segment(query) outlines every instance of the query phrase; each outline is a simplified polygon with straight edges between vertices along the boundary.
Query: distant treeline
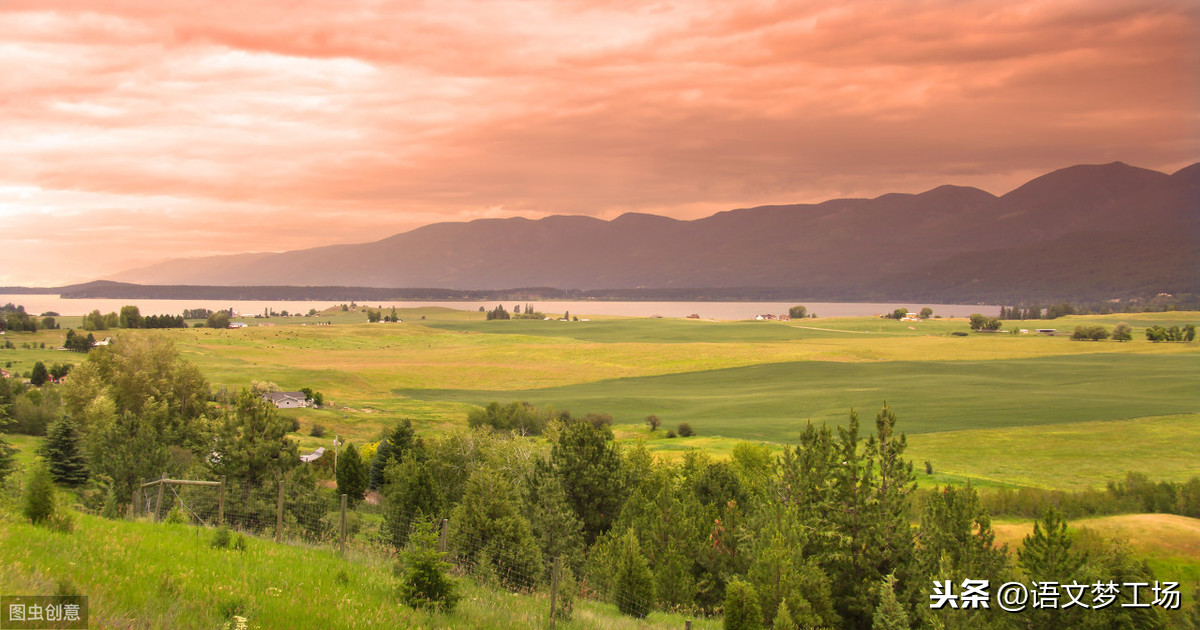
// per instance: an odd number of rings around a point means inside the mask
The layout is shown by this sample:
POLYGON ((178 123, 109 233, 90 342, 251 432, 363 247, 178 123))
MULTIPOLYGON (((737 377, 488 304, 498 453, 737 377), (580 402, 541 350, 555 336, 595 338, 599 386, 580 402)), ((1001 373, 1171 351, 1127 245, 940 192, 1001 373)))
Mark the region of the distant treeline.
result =
POLYGON ((896 301, 936 303, 1018 304, 1019 311, 1035 308, 1033 304, 1068 304, 1081 314, 1178 310, 1200 310, 1200 294, 1189 293, 1129 295, 1105 300, 1065 288, 1061 292, 1037 291, 1023 295, 1001 292, 949 290, 891 291, 851 286, 835 287, 720 287, 581 289, 562 289, 550 287, 523 287, 499 289, 395 288, 341 286, 244 286, 144 285, 106 281, 96 281, 56 288, 0 287, 1 294, 58 294, 67 299, 187 299, 212 300, 315 301, 542 301, 608 300, 613 301, 775 301, 786 302, 809 301, 858 302, 896 301))

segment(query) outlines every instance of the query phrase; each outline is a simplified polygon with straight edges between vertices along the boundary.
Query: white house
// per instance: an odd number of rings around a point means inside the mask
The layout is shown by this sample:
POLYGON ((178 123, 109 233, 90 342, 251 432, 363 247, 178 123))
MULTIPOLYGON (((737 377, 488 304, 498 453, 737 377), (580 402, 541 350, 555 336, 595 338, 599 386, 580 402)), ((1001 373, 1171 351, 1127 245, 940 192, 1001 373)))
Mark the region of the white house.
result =
POLYGON ((262 395, 262 399, 267 402, 273 403, 277 408, 297 408, 310 406, 310 403, 304 392, 270 392, 262 395))

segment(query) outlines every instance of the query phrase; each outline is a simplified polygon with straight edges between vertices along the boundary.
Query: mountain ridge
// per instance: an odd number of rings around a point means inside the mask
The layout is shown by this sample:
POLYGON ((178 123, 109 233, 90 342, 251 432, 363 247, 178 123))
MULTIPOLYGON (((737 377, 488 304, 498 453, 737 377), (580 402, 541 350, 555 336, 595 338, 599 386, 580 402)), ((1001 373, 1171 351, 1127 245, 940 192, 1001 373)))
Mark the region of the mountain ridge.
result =
POLYGON ((829 295, 986 299, 1030 294, 1027 299, 1120 297, 1151 287, 1140 285, 1161 269, 1167 292, 1200 293, 1200 162, 1169 174, 1115 162, 1101 165, 1077 165, 1047 173, 999 197, 974 187, 943 185, 918 193, 889 193, 870 199, 833 199, 818 203, 769 205, 731 209, 689 221, 633 211, 609 220, 577 215, 553 215, 537 219, 516 217, 430 224, 367 243, 331 245, 287 252, 173 260, 111 275, 107 279, 150 284, 417 287, 488 290, 519 286, 541 286, 580 290, 763 287, 789 287, 829 295), (1122 264, 1109 273, 1131 281, 1085 282, 1077 270, 1103 274, 1108 260, 1122 264), (1003 276, 1020 255, 1019 278, 1003 276), (1089 250, 1087 233, 1104 247, 1089 250))

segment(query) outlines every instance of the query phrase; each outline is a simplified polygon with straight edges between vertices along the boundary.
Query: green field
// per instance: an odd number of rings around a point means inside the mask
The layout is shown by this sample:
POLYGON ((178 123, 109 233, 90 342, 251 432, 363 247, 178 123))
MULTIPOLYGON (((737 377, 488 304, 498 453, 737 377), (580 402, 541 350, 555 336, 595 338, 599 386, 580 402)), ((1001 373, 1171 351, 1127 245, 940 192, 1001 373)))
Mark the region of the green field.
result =
MULTIPOLYGON (((810 422, 843 422, 853 408, 868 422, 884 401, 899 415, 900 429, 912 436, 912 458, 934 462, 938 480, 1069 488, 1100 485, 1130 469, 1177 481, 1188 474, 1186 461, 1195 455, 1200 414, 1200 343, 1151 344, 1142 335, 1145 326, 1200 322, 1200 312, 1067 317, 1052 321, 1005 322, 1005 330, 1129 322, 1134 328, 1133 342, 1074 342, 1063 336, 1010 333, 954 335, 968 330, 963 318, 904 322, 875 318, 804 319, 791 322, 723 321, 607 317, 584 321, 481 321, 482 313, 438 308, 401 310, 402 324, 368 324, 362 311, 333 309, 316 317, 249 320, 250 328, 233 330, 109 331, 98 335, 159 334, 172 336, 184 357, 196 363, 216 387, 242 388, 256 380, 274 382, 287 391, 309 386, 325 393, 326 408, 284 411, 300 420, 299 440, 304 448, 325 444, 307 433, 315 423, 352 440, 370 440, 393 421, 409 417, 421 431, 436 431, 463 424, 469 408, 492 401, 526 400, 579 414, 592 411, 612 414, 623 439, 647 439, 651 448, 668 454, 699 447, 722 455, 741 439, 787 445, 810 422), (646 434, 642 419, 656 413, 668 429, 688 421, 700 435, 686 440, 646 434), (1106 444, 1104 458, 1089 456, 1106 444)), ((0 362, 20 374, 35 362, 80 361, 81 355, 56 351, 65 331, 8 334, 13 343, 35 346, 0 352, 0 362)))

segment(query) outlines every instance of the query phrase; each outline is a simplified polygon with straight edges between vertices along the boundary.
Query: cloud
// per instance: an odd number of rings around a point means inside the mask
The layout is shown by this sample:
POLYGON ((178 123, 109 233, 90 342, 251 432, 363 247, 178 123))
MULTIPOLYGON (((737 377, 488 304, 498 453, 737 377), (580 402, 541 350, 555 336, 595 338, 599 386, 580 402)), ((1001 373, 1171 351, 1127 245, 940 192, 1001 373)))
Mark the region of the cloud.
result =
POLYGON ((1076 163, 1120 160, 1169 172, 1196 160, 1200 150, 1200 8, 1185 0, 836 2, 806 3, 681 1, 668 4, 540 1, 167 3, 142 1, 13 0, 0 7, 0 133, 0 215, 7 243, 26 262, 5 272, 13 283, 104 275, 136 261, 205 253, 268 250, 367 241, 433 221, 572 212, 610 218, 631 209, 689 218, 733 207, 923 190, 945 183, 976 185, 1000 194, 1043 172, 1076 163), (37 188, 34 198, 9 198, 5 187, 37 188), (87 249, 86 265, 78 252, 101 235, 110 247, 87 249))

